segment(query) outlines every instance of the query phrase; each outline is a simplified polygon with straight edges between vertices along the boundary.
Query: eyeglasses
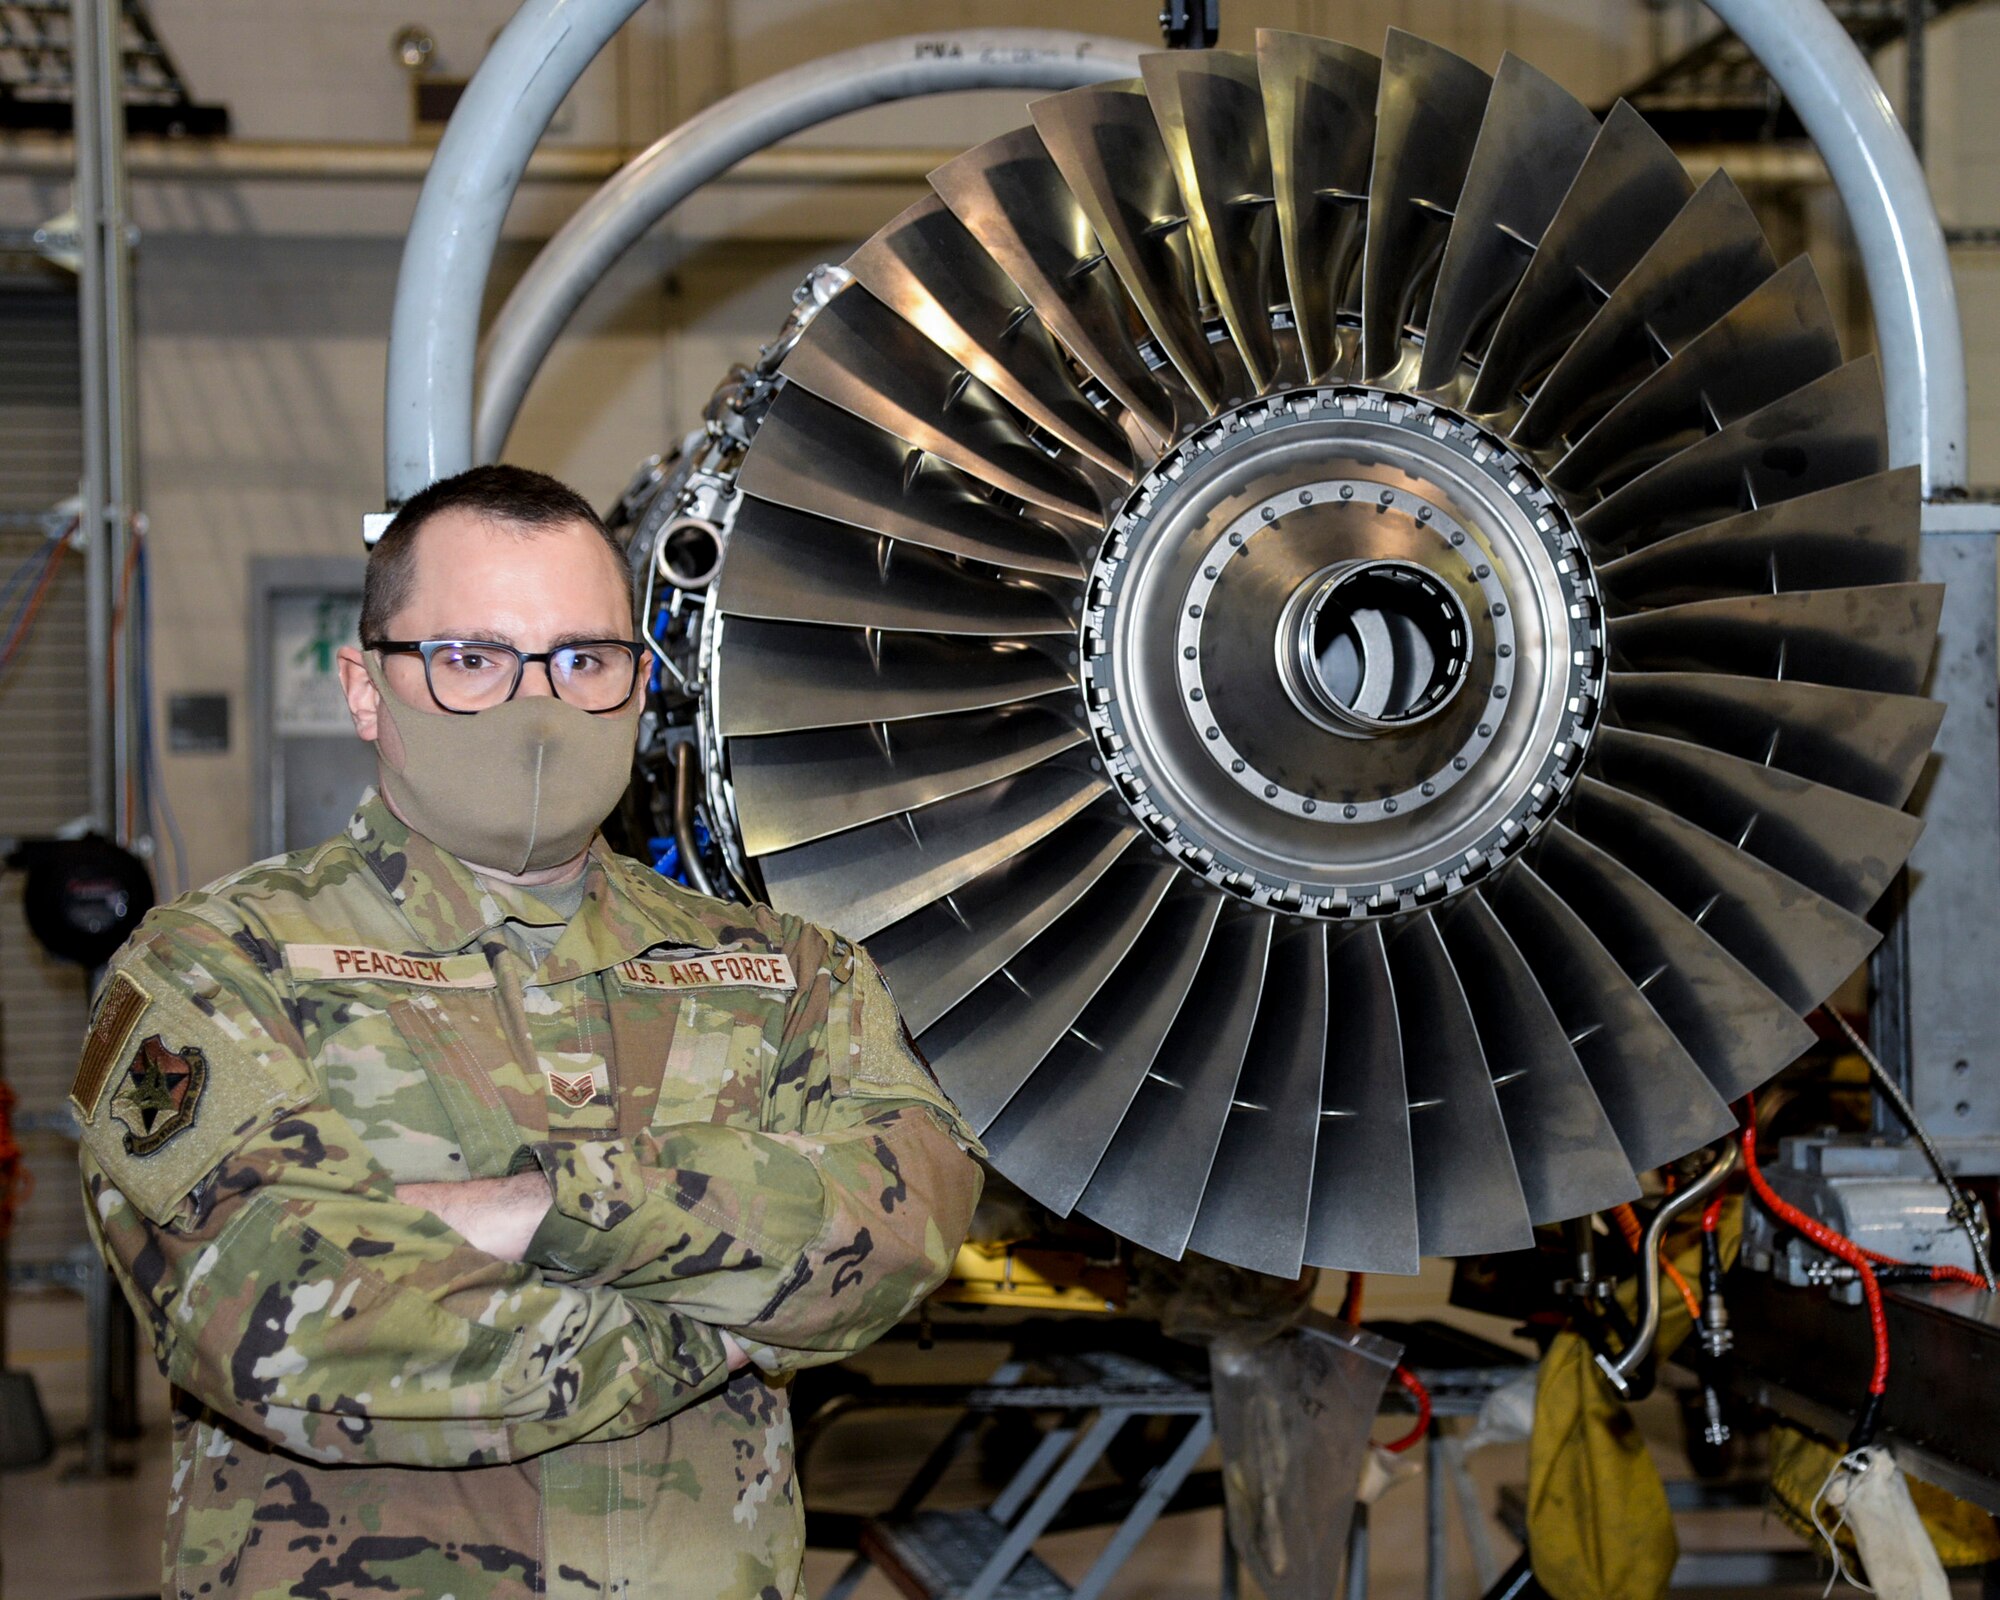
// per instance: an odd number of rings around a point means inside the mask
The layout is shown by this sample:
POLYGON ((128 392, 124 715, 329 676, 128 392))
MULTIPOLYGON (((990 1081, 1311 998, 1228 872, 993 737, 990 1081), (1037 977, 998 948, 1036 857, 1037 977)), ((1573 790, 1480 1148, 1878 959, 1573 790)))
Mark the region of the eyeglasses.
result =
POLYGON ((633 694, 643 656, 641 646, 633 641, 612 639, 578 641, 547 652, 527 652, 493 641, 436 639, 416 641, 366 640, 363 647, 386 655, 413 654, 422 657, 427 686, 436 705, 448 713, 473 714, 513 700, 529 663, 543 664, 556 698, 587 712, 600 713, 620 709, 633 694))

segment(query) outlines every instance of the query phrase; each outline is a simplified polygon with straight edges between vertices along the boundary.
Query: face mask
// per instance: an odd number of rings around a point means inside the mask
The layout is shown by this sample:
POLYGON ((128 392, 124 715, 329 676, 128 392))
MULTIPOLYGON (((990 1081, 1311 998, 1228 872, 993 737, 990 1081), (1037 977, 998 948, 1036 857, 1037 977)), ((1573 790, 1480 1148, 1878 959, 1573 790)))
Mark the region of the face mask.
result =
POLYGON ((366 669, 403 747, 403 766, 394 770, 377 747, 381 783, 395 811, 412 829, 468 864, 515 874, 543 870, 576 857, 617 804, 628 783, 642 696, 617 713, 591 714, 550 697, 523 697, 475 714, 427 713, 404 702, 390 689, 372 652, 365 657, 366 669))

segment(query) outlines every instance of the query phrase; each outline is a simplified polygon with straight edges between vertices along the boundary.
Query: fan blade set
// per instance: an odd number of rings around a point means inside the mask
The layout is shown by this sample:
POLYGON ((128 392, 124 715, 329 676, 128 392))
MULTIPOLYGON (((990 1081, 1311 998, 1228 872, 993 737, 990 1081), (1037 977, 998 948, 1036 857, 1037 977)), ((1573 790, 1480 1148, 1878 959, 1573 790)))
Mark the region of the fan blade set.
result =
POLYGON ((1622 104, 1602 120, 1517 57, 1493 74, 1400 31, 1376 54, 1294 33, 1262 32, 1256 50, 1147 56, 1142 78, 1037 101, 1031 125, 965 153, 846 264, 853 279, 804 327, 740 470, 741 504, 707 614, 705 734, 752 887, 874 952, 932 1066, 1013 1183, 1169 1256, 1190 1250, 1287 1277, 1307 1266, 1414 1272, 1421 1257, 1523 1248, 1534 1226, 1633 1199, 1637 1175, 1729 1133, 1729 1103, 1791 1061, 1811 1038, 1802 1022, 1875 944, 1865 915, 1909 853, 1919 825, 1904 810, 1941 714, 1922 694, 1941 597, 1915 580, 1919 483, 1888 463, 1882 391, 1872 359, 1846 363, 1810 265, 1780 262, 1725 175, 1697 187, 1647 124, 1622 104))

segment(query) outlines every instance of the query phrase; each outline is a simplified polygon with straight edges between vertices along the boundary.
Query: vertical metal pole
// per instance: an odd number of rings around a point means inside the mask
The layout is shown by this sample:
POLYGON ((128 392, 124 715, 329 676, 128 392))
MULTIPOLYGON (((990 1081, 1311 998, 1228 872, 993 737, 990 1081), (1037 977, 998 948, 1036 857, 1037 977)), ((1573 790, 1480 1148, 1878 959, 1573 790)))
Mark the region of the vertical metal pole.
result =
POLYGON ((1916 159, 1921 166, 1925 156, 1926 78, 1927 25, 1929 17, 1929 0, 1905 0, 1905 35, 1906 47, 1904 127, 1916 159))
MULTIPOLYGON (((136 389, 133 358, 132 251, 125 146, 122 0, 95 0, 95 33, 98 188, 102 217, 104 390, 103 401, 106 434, 105 523, 110 604, 116 613, 116 589, 124 572, 138 494, 136 389)), ((143 822, 124 813, 134 755, 132 686, 138 669, 128 642, 135 631, 128 605, 119 636, 107 638, 119 665, 116 679, 100 679, 100 691, 110 700, 112 783, 111 832, 122 844, 144 830, 143 822)))
POLYGON ((1357 1503, 1353 1511, 1349 1534, 1344 1595, 1346 1600, 1368 1600, 1369 1586, 1369 1527, 1370 1507, 1364 1503, 1357 1503))
POLYGON ((108 434, 105 385, 105 270, 100 156, 102 76, 97 57, 100 37, 96 17, 101 0, 71 0, 72 91, 76 169, 73 202, 78 222, 79 250, 78 285, 84 464, 79 527, 85 561, 89 801, 93 820, 101 830, 112 827, 115 796, 113 710, 102 691, 109 659, 109 632, 114 574, 106 528, 110 441, 108 434))
POLYGON ((1448 1560, 1447 1500, 1442 1457, 1442 1437, 1439 1423, 1433 1419, 1425 1441, 1425 1484, 1426 1494, 1425 1541, 1426 1553, 1424 1591, 1425 1600, 1445 1600, 1448 1584, 1448 1560))

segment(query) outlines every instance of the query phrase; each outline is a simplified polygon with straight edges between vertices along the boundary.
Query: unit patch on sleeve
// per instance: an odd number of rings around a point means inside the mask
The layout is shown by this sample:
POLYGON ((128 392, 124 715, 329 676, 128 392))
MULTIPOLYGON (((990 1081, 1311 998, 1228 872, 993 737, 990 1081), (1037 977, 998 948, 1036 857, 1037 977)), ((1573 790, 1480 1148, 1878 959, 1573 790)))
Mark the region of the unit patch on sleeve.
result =
POLYGON ((788 956, 775 952, 715 951, 672 959, 628 960, 617 966, 618 977, 629 987, 678 991, 723 987, 750 987, 790 991, 798 987, 788 956))
POLYGON ((207 1058, 199 1048, 191 1046, 172 1051, 157 1034, 146 1037, 124 1072, 110 1103, 110 1116, 126 1128, 124 1143, 127 1153, 136 1156, 150 1156, 193 1124, 209 1077, 207 1058))
POLYGON ((97 1010, 95 1021, 84 1048, 70 1094, 71 1103, 79 1119, 87 1125, 94 1119, 114 1065, 122 1058, 133 1029, 152 1001, 148 991, 126 972, 120 971, 112 977, 97 1010))

